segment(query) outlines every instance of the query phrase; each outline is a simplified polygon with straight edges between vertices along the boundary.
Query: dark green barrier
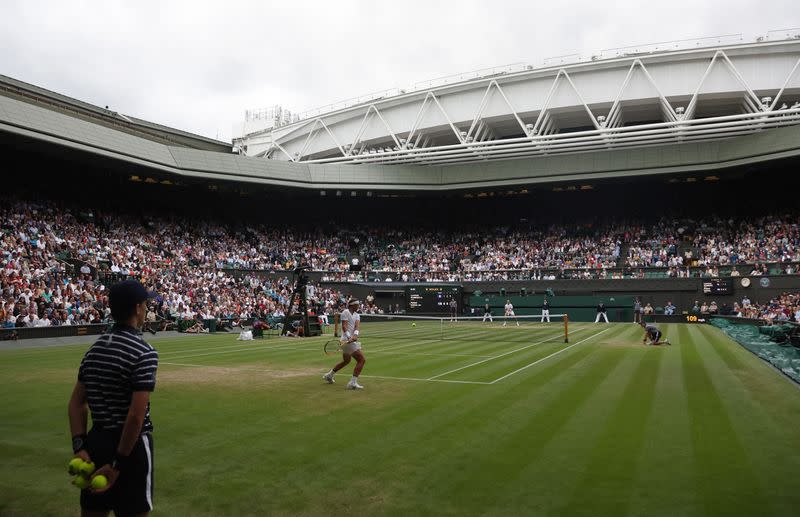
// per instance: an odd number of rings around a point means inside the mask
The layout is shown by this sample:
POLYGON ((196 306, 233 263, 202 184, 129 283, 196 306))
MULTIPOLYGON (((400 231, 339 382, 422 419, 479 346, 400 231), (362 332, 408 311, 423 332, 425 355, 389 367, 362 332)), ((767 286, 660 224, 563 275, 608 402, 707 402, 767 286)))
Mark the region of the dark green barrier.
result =
POLYGON ((98 324, 96 325, 69 325, 50 327, 34 327, 6 328, 0 329, 0 339, 4 340, 11 339, 16 335, 16 339, 34 339, 43 338, 66 337, 87 335, 98 335, 103 333, 108 326, 107 324, 98 324))
MULTIPOLYGON (((633 296, 557 296, 548 298, 551 314, 567 314, 571 321, 594 321, 596 317, 596 307, 602 301, 606 307, 608 320, 613 322, 628 321, 633 321, 633 296)), ((493 315, 503 315, 506 300, 511 300, 516 315, 537 315, 541 313, 544 295, 520 296, 512 296, 486 295, 480 296, 472 295, 468 301, 468 307, 477 309, 473 315, 482 315, 484 305, 489 302, 493 315)))

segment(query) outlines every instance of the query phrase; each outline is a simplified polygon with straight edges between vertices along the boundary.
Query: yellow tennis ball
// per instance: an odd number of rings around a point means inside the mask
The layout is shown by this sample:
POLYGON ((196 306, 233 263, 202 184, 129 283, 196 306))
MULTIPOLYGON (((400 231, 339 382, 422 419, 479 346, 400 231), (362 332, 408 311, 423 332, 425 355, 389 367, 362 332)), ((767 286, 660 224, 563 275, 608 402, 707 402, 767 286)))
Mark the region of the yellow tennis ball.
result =
POLYGON ((94 472, 95 468, 95 467, 94 463, 90 462, 82 462, 82 463, 79 468, 79 473, 84 476, 88 477, 94 472))
POLYGON ((416 327, 416 323, 414 321, 412 324, 412 327, 416 327))
POLYGON ((91 487, 94 489, 102 489, 108 485, 108 481, 105 475, 98 475, 91 479, 91 487))
POLYGON ((79 475, 74 478, 72 482, 73 485, 82 490, 86 489, 90 486, 90 482, 88 478, 81 476, 83 475, 79 475))
POLYGON ((82 459, 78 457, 74 457, 76 458, 71 459, 68 465, 68 471, 70 475, 75 475, 79 473, 80 466, 84 463, 82 459))

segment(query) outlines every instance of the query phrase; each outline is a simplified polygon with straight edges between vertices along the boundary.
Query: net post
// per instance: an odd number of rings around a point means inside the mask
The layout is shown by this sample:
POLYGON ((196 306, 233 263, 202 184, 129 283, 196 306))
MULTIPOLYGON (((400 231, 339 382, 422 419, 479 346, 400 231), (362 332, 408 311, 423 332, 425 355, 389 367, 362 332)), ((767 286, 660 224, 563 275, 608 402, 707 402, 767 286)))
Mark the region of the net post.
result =
POLYGON ((568 343, 569 342, 568 335, 568 325, 569 319, 568 314, 565 313, 563 318, 564 322, 564 343, 568 343))

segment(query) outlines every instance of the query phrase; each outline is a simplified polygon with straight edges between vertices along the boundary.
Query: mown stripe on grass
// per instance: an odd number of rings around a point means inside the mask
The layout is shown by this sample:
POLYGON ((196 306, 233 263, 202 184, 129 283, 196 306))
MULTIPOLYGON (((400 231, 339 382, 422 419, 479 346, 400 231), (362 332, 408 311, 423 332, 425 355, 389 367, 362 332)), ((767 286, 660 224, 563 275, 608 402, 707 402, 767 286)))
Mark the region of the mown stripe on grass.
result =
MULTIPOLYGON (((572 371, 572 366, 584 363, 595 351, 587 349, 567 356, 555 364, 558 368, 543 371, 532 377, 530 385, 525 388, 510 389, 506 388, 435 385, 435 389, 415 389, 416 397, 412 397, 397 406, 388 408, 388 415, 382 415, 390 424, 385 427, 380 435, 363 434, 358 437, 358 448, 365 460, 361 466, 380 478, 395 478, 399 476, 409 481, 402 489, 411 496, 410 502, 419 503, 415 498, 421 486, 427 486, 427 479, 434 475, 427 466, 441 461, 455 469, 464 454, 469 454, 473 447, 462 436, 467 433, 475 443, 485 442, 488 437, 480 430, 486 426, 515 420, 520 412, 524 412, 531 402, 543 399, 536 389, 572 371), (425 399, 422 404, 417 398, 425 399)), ((288 481, 303 483, 309 472, 315 472, 332 464, 349 463, 352 452, 346 447, 337 447, 329 450, 323 458, 306 457, 298 458, 304 472, 289 473, 288 481)), ((354 412, 346 417, 354 423, 365 416, 355 405, 354 412)), ((336 415, 327 425, 336 426, 340 416, 336 415)), ((306 424, 314 427, 313 419, 306 424)))
POLYGON ((778 373, 713 327, 703 326, 700 330, 705 341, 699 351, 709 365, 712 381, 725 396, 722 400, 731 418, 732 424, 743 442, 749 461, 756 472, 760 473, 761 485, 776 516, 794 512, 793 493, 798 487, 794 476, 800 469, 800 454, 786 456, 786 449, 800 450, 800 440, 795 425, 800 415, 800 392, 778 373))
POLYGON ((693 450, 695 458, 695 485, 703 504, 706 515, 763 515, 768 508, 760 483, 748 461, 747 454, 731 423, 730 418, 720 398, 725 395, 717 391, 708 373, 707 368, 697 349, 695 342, 701 334, 697 327, 680 328, 679 334, 681 341, 680 349, 684 374, 693 450))
MULTIPOLYGON (((468 371, 473 370, 472 364, 497 361, 504 354, 521 354, 528 350, 554 343, 557 337, 554 333, 535 338, 528 337, 525 341, 520 341, 512 343, 505 343, 501 352, 486 351, 486 355, 493 355, 493 357, 480 359, 473 358, 443 357, 432 358, 388 357, 380 356, 377 364, 382 374, 389 375, 404 376, 435 377, 452 378, 460 380, 475 380, 470 375, 458 377, 451 377, 453 370, 464 369, 468 371), (447 372, 451 373, 445 376, 447 372)), ((451 348, 454 352, 474 349, 469 343, 462 343, 459 348, 451 348)), ((474 348, 484 352, 485 343, 478 343, 474 348)))
MULTIPOLYGON (((515 369, 521 365, 527 364, 537 359, 551 354, 564 347, 562 333, 551 334, 545 336, 537 336, 535 340, 531 339, 521 346, 510 347, 505 351, 489 361, 478 362, 469 368, 448 373, 446 378, 461 379, 468 379, 484 381, 491 381, 515 369)), ((584 328, 576 331, 576 338, 591 335, 584 328)))
POLYGON ((557 335, 552 335, 540 340, 529 343, 523 345, 485 359, 481 359, 477 361, 473 361, 465 365, 454 368, 430 377, 433 379, 456 373, 469 368, 473 368, 491 361, 496 361, 505 357, 527 351, 537 346, 553 343, 562 338, 557 335))
MULTIPOLYGON (((702 505, 695 491, 695 482, 692 474, 695 470, 690 431, 689 416, 687 412, 687 394, 684 381, 683 365, 679 348, 681 344, 677 329, 684 324, 668 324, 662 329, 672 342, 672 346, 652 348, 653 353, 659 353, 663 356, 658 374, 651 413, 645 432, 646 438, 636 466, 636 475, 631 484, 628 514, 649 517, 672 517, 676 515, 695 515, 701 513, 702 505)), ((624 443, 620 442, 619 447, 625 447, 624 443)))
MULTIPOLYGON (((580 340, 595 334, 601 330, 608 330, 602 334, 602 339, 593 340, 574 348, 570 349, 567 353, 573 353, 577 350, 588 348, 598 348, 604 350, 607 348, 601 343, 612 342, 624 342, 626 334, 630 331, 630 326, 622 324, 612 324, 608 325, 592 325, 586 328, 586 332, 574 337, 574 339, 580 340)), ((488 379, 481 377, 475 380, 487 380, 494 381, 499 377, 529 363, 531 361, 527 361, 519 363, 505 371, 493 371, 488 379)), ((501 384, 513 384, 524 382, 529 375, 513 375, 503 380, 501 384)), ((568 344, 560 343, 560 347, 570 346, 568 344)), ((550 367, 550 363, 543 363, 542 366, 550 367)))
MULTIPOLYGON (((516 415, 512 426, 508 422, 489 421, 472 433, 476 446, 460 452, 464 466, 440 477, 435 477, 422 490, 429 497, 441 497, 446 500, 459 501, 460 505, 475 509, 476 514, 503 502, 484 493, 488 486, 502 486, 510 480, 517 478, 524 469, 537 460, 548 443, 559 436, 559 432, 575 414, 583 410, 584 404, 619 365, 625 356, 625 350, 605 350, 598 354, 595 361, 584 368, 549 401, 542 406, 540 410, 516 415)), ((458 450, 451 452, 457 454, 458 450)))
POLYGON ((631 494, 627 489, 635 480, 637 472, 637 462, 646 437, 646 428, 652 409, 659 368, 665 350, 655 348, 642 351, 639 361, 616 406, 610 410, 610 416, 601 435, 594 443, 593 452, 588 462, 583 480, 575 486, 573 494, 560 513, 567 515, 585 514, 594 515, 621 515, 627 512, 631 494))
MULTIPOLYGON (((552 341, 517 354, 513 354, 496 361, 492 361, 467 370, 462 371, 447 377, 457 379, 468 378, 474 380, 496 383, 516 383, 518 378, 524 378, 530 374, 530 370, 536 370, 547 366, 552 359, 548 359, 540 365, 534 363, 561 350, 566 350, 562 353, 571 353, 576 350, 593 345, 598 331, 607 331, 602 334, 603 339, 618 335, 626 329, 622 326, 612 326, 604 328, 588 327, 582 332, 573 336, 569 344, 564 343, 560 336, 552 341), (574 344, 584 340, 589 341, 571 349, 574 344)), ((560 357, 559 353, 552 357, 560 357)))
MULTIPOLYGON (((486 511, 486 515, 516 515, 521 514, 552 515, 568 503, 574 488, 582 480, 588 460, 594 452, 594 444, 605 428, 611 416, 611 411, 619 402, 639 361, 641 354, 647 352, 641 347, 604 346, 590 343, 586 345, 602 354, 615 350, 626 355, 621 363, 594 392, 582 407, 544 448, 535 460, 527 465, 515 478, 505 480, 499 491, 496 504, 486 511)), ((628 330, 620 332, 622 336, 628 335, 628 330)))
POLYGON ((543 357, 537 358, 533 361, 527 363, 514 369, 509 372, 494 379, 491 383, 494 384, 503 381, 512 376, 516 375, 542 363, 548 359, 572 349, 577 346, 581 345, 585 342, 596 338, 611 329, 606 329, 591 335, 571 344, 568 344, 543 357))

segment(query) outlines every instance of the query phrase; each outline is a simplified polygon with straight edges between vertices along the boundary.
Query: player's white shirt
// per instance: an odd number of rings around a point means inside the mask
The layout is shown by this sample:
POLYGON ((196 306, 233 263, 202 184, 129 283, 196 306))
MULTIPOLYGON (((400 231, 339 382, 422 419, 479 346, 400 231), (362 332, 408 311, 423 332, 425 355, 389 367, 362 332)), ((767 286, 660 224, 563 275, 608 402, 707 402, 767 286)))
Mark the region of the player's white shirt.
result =
POLYGON ((360 322, 360 314, 356 312, 357 313, 351 313, 349 309, 345 309, 340 315, 340 320, 342 324, 342 341, 349 340, 352 336, 355 329, 356 322, 360 322), (345 330, 345 322, 347 322, 347 330, 345 330))
POLYGON ((512 316, 514 315, 513 306, 511 303, 507 303, 504 307, 506 316, 512 316))

